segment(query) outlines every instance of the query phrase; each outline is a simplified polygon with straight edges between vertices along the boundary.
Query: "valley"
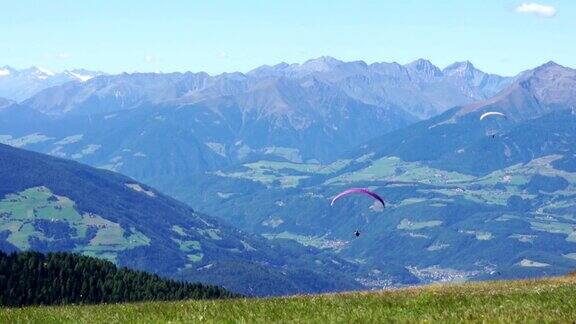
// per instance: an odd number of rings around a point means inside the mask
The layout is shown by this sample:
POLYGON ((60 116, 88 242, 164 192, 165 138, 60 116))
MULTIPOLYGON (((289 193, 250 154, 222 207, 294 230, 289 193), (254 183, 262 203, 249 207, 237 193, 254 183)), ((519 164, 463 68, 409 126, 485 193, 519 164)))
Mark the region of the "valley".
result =
POLYGON ((0 205, 4 249, 49 251, 64 249, 166 274, 214 283, 247 294, 262 295, 354 289, 377 289, 425 283, 532 277, 563 274, 576 266, 575 159, 574 70, 550 62, 511 79, 483 73, 468 63, 456 63, 442 71, 423 59, 404 66, 386 63, 369 65, 323 57, 300 64, 262 67, 250 72, 212 76, 200 73, 102 75, 82 82, 71 82, 48 88, 19 103, 8 102, 0 110, 0 140, 6 144, 88 164, 98 168, 125 174, 139 181, 125 180, 122 189, 154 201, 161 194, 147 184, 192 206, 197 211, 220 218, 200 226, 171 221, 150 232, 148 220, 121 222, 105 213, 82 208, 82 203, 39 181, 8 190, 0 205), (352 199, 330 208, 328 199, 348 187, 366 187, 379 193, 386 199, 386 209, 363 199, 352 199), (281 285, 246 286, 230 281, 230 268, 240 268, 244 274, 267 272, 270 264, 281 285), (162 270, 155 268, 158 262, 133 259, 134 251, 158 251, 160 246, 175 257, 162 270), (428 112, 419 111, 406 100, 425 100, 420 97, 400 96, 399 82, 427 96, 428 112), (504 121, 478 121, 479 113, 494 109, 508 114, 504 121), (427 90, 456 92, 452 86, 459 84, 459 95, 444 103, 427 90), (303 272, 310 271, 319 278, 304 286, 291 280, 303 272), (237 230, 220 228, 226 224, 242 229, 251 238, 226 238, 237 230), (360 76, 370 79, 374 87, 357 86, 360 76), (357 239, 351 234, 358 229, 362 234, 357 239), (329 280, 323 272, 338 274, 329 280), (562 91, 553 85, 563 83, 562 91))

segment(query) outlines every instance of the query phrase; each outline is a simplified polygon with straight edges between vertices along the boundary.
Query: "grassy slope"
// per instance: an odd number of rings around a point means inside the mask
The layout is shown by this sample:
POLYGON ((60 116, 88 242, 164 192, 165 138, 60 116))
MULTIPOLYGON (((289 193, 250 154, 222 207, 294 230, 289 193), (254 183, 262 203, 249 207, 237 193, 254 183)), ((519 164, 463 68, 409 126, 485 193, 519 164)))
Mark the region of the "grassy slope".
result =
POLYGON ((0 309, 0 322, 149 322, 188 322, 202 320, 212 322, 316 322, 338 322, 427 321, 450 322, 472 321, 507 322, 569 322, 576 318, 576 276, 569 276, 534 280, 487 282, 452 285, 438 285, 373 293, 352 293, 282 298, 176 302, 160 302, 91 306, 33 307, 17 309, 0 309))

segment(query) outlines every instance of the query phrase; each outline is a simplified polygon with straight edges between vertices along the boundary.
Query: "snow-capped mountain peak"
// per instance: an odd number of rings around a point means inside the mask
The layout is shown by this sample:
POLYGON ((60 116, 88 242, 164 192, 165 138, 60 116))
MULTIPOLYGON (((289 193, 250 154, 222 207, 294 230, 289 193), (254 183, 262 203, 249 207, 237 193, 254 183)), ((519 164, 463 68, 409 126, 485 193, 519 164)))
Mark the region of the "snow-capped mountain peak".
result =
POLYGON ((11 70, 12 70, 10 67, 6 66, 2 68, 0 68, 0 77, 9 76, 11 74, 11 70))
POLYGON ((81 69, 74 69, 76 70, 65 71, 64 73, 69 76, 81 82, 85 82, 95 77, 95 76, 102 75, 102 73, 100 72, 94 72, 81 69))
POLYGON ((43 79, 47 79, 48 77, 52 77, 56 75, 57 74, 45 68, 39 67, 34 67, 35 73, 38 78, 43 79))
POLYGON ((84 82, 95 76, 104 74, 100 72, 94 72, 81 69, 61 72, 55 72, 42 67, 38 67, 34 66, 29 68, 21 69, 16 69, 9 66, 0 67, 0 96, 19 102, 29 98, 38 92, 49 87, 56 86, 72 81, 84 82))

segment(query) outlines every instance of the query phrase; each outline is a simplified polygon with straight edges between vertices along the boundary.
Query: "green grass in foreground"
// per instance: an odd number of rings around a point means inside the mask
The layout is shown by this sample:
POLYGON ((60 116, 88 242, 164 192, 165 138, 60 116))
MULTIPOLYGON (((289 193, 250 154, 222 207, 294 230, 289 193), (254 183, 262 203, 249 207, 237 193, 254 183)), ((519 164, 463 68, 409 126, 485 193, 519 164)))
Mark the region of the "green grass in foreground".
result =
POLYGON ((431 286, 380 292, 353 293, 279 298, 173 302, 155 302, 109 305, 49 307, 29 307, 17 309, 0 309, 0 323, 29 322, 46 323, 55 322, 130 322, 134 323, 159 322, 191 322, 196 321, 219 322, 308 322, 312 323, 335 322, 381 322, 385 321, 484 322, 571 322, 576 319, 576 276, 535 280, 489 282, 431 286))

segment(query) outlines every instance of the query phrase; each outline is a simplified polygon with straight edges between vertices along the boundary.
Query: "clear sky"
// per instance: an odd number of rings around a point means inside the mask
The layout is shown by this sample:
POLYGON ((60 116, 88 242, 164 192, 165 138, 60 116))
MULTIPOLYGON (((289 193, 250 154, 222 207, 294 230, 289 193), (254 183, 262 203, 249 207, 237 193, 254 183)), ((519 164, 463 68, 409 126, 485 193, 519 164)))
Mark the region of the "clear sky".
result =
POLYGON ((421 57, 429 59, 441 68, 455 61, 470 60, 479 68, 488 72, 511 75, 551 60, 576 68, 576 0, 519 1, 499 0, 345 0, 190 0, 140 1, 122 0, 115 1, 99 0, 17 0, 12 1, 0 0, 2 15, 0 22, 0 64, 21 68, 34 65, 55 70, 85 68, 115 73, 123 71, 206 71, 213 74, 228 71, 246 71, 263 64, 302 62, 310 58, 327 55, 344 60, 363 60, 368 63, 387 61, 406 63, 421 57))

